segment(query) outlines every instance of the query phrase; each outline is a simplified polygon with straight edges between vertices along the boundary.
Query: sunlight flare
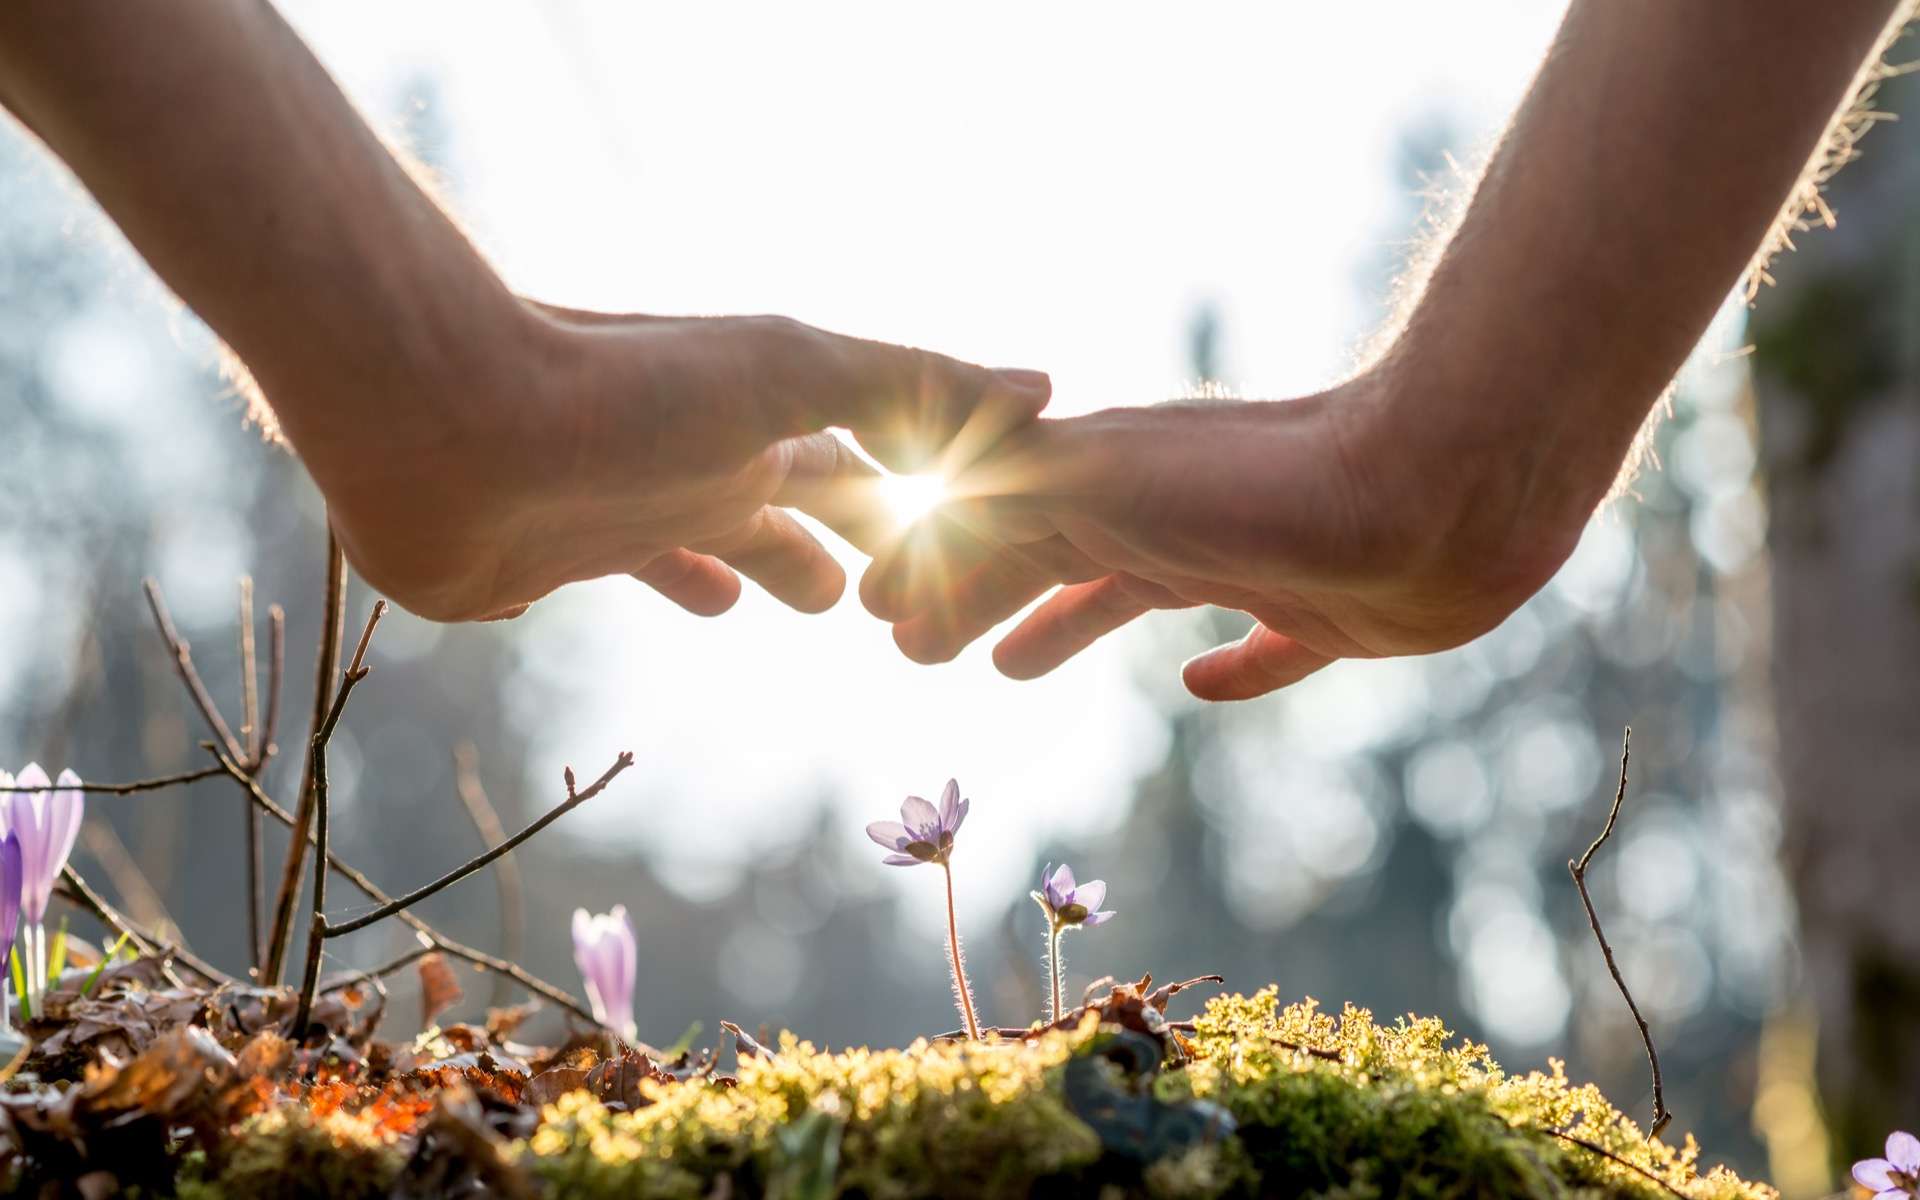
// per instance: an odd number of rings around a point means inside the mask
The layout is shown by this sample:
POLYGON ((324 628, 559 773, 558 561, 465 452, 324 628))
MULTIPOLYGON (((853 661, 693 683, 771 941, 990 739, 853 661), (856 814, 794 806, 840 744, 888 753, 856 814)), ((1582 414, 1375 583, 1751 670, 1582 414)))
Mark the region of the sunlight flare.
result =
POLYGON ((903 528, 914 524, 942 503, 948 496, 947 481, 940 476, 931 474, 913 475, 889 474, 879 480, 881 500, 897 524, 903 528))

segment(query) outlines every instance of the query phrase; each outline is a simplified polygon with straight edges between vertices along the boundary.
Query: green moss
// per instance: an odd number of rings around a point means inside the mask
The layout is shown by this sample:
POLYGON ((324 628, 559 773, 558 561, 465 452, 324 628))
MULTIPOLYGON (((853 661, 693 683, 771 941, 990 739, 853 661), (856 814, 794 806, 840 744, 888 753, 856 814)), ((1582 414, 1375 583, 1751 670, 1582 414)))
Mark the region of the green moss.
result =
POLYGON ((177 1194, 185 1200, 236 1200, 241 1197, 273 1196, 293 1200, 336 1198, 375 1200, 389 1195, 402 1167, 402 1154, 366 1120, 339 1111, 319 1118, 291 1106, 266 1113, 245 1122, 228 1142, 217 1166, 195 1158, 184 1172, 177 1194))
POLYGON ((1232 1113, 1238 1133, 1223 1142, 1195 1145, 1142 1166, 1103 1150, 1100 1134, 1074 1114, 1062 1088, 1063 1065, 1099 1036, 1092 1025, 1014 1046, 914 1045, 902 1050, 825 1054, 788 1036, 775 1059, 743 1062, 738 1087, 654 1085, 652 1106, 616 1114, 578 1093, 547 1109, 545 1126, 517 1151, 535 1175, 568 1196, 706 1197, 724 1175, 738 1194, 832 1195, 890 1200, 947 1196, 1126 1195, 1186 1200, 1227 1196, 1393 1197, 1651 1197, 1671 1194, 1644 1175, 1548 1132, 1585 1140, 1697 1200, 1771 1197, 1773 1192, 1720 1171, 1697 1172, 1697 1147, 1652 1143, 1591 1086, 1575 1086, 1559 1071, 1508 1076, 1475 1044, 1456 1042, 1437 1021, 1406 1019, 1380 1026, 1362 1009, 1330 1017, 1309 1002, 1281 1008, 1271 990, 1215 1000, 1196 1024, 1196 1061, 1152 1081, 1152 1096, 1167 1106, 1206 1100, 1232 1113), (806 1136, 781 1136, 803 1118, 815 1128, 806 1136), (1290 1048, 1290 1044, 1334 1053, 1338 1062, 1290 1048))

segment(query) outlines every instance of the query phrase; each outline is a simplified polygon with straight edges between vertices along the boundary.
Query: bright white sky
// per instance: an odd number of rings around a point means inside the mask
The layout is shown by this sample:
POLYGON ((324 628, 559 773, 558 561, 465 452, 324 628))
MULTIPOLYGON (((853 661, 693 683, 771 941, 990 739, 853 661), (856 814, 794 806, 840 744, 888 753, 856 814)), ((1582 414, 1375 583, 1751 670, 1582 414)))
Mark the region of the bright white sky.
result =
MULTIPOLYGON (((662 312, 780 312, 844 332, 922 345, 988 363, 1051 371, 1059 413, 1167 398, 1187 382, 1185 331, 1197 302, 1213 300, 1225 314, 1225 376, 1251 395, 1307 392, 1337 373, 1368 316, 1357 283, 1405 218, 1395 167, 1402 134, 1443 113, 1470 149, 1494 132, 1522 90, 1564 6, 1488 0, 1448 4, 898 5, 496 3, 285 0, 281 6, 367 111, 390 114, 409 79, 431 77, 453 134, 452 189, 475 236, 517 289, 569 305, 662 312)), ((851 595, 826 617, 798 617, 754 592, 723 620, 687 618, 635 584, 610 580, 549 601, 523 629, 530 667, 566 679, 570 699, 525 714, 557 761, 531 765, 546 780, 564 757, 586 769, 626 747, 642 761, 620 791, 568 823, 599 838, 629 834, 682 867, 676 877, 719 884, 743 850, 780 840, 820 789, 848 797, 847 835, 956 774, 974 803, 963 892, 1004 894, 1048 831, 1102 824, 1165 744, 1135 681, 1140 636, 1118 636, 1041 683, 1013 684, 994 673, 982 646, 940 669, 908 664, 851 595)), ((1322 723, 1362 722, 1406 677, 1391 664, 1347 665, 1319 691, 1322 723)), ((1287 701, 1267 701, 1235 720, 1278 720, 1287 701)))

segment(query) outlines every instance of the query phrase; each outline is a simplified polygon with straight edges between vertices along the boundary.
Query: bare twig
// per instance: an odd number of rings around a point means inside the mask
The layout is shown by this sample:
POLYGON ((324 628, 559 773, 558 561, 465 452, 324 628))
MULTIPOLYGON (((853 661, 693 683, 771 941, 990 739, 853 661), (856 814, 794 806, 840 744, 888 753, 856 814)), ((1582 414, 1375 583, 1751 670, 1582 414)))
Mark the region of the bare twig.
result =
MULTIPOLYGON (((457 746, 452 755, 456 790, 484 846, 491 848, 505 841, 505 832, 496 810, 490 802, 479 774, 476 748, 470 740, 457 746)), ((516 856, 508 853, 497 861, 494 873, 498 894, 502 957, 515 961, 521 955, 524 932, 524 888, 516 856)), ((490 1005, 499 1008, 507 1002, 508 979, 495 975, 490 1005)))
POLYGON ((328 870, 329 828, 327 749, 353 690, 370 672, 363 662, 374 630, 387 610, 385 599, 375 601, 356 649, 326 717, 313 734, 309 755, 313 782, 313 804, 316 853, 314 863, 312 889, 312 912, 306 962, 292 1034, 297 1040, 304 1037, 314 998, 327 923, 325 913, 328 870))
MULTIPOLYGON (((239 642, 243 716, 240 737, 244 744, 247 764, 256 773, 264 760, 255 639, 253 581, 248 575, 239 579, 239 642)), ((242 805, 247 943, 249 965, 256 973, 260 966, 263 885, 262 828, 259 814, 248 796, 242 795, 242 805)))
POLYGON ((89 911, 99 920, 117 933, 126 935, 134 949, 141 954, 151 954, 157 950, 157 943, 137 930, 133 922, 111 908, 79 875, 70 865, 65 865, 61 873, 61 892, 74 902, 89 911))
POLYGON ((1631 1162, 1587 1139, 1555 1129, 1545 1129, 1541 1131, 1559 1140, 1581 1148, 1637 1173, 1665 1191, 1686 1200, 1686 1194, 1647 1168, 1631 1162))
POLYGON ((285 656, 285 614, 280 605, 269 605, 269 658, 265 716, 262 723, 257 752, 252 765, 257 776, 277 751, 275 740, 280 715, 285 656))
POLYGON ((1603 932, 1586 884, 1586 871, 1594 855, 1610 838, 1622 806, 1627 785, 1631 727, 1624 731, 1618 787, 1605 825, 1600 834, 1577 860, 1569 860, 1568 868, 1578 891, 1592 930, 1613 980, 1637 1024, 1647 1055, 1652 1076, 1654 1112, 1648 1135, 1650 1139, 1659 1137, 1672 1119, 1672 1114, 1665 1106, 1662 1073, 1648 1023, 1642 1015, 1618 967, 1613 950, 1603 932))
POLYGON ((238 581, 238 630, 242 692, 242 723, 239 735, 248 763, 259 759, 260 716, 254 621, 253 584, 251 577, 242 575, 238 581))
MULTIPOLYGON (((165 944, 105 901, 68 864, 61 872, 61 894, 87 910, 103 924, 118 933, 125 935, 138 952, 177 961, 210 983, 221 984, 237 982, 198 956, 175 945, 165 944)), ((163 963, 163 974, 170 984, 181 987, 182 982, 170 964, 163 963)))
POLYGON ((356 986, 364 982, 381 980, 404 969, 430 954, 440 952, 438 946, 430 940, 425 940, 386 963, 376 967, 360 971, 321 990, 322 995, 356 986))
MULTIPOLYGON (((90 794, 127 795, 189 784, 224 774, 223 769, 217 766, 178 774, 116 784, 84 783, 73 789, 90 794)), ((42 789, 17 785, 0 786, 0 793, 33 791, 42 789)))
MULTIPOLYGON (((432 941, 436 949, 490 971, 509 977, 525 989, 588 1021, 596 1020, 590 1010, 569 993, 533 975, 517 965, 458 942, 442 934, 409 910, 395 913, 396 919, 432 941)), ((290 828, 295 817, 267 795, 257 782, 248 778, 240 766, 227 759, 213 743, 203 743, 203 747, 218 758, 225 772, 248 788, 256 804, 267 814, 290 828)), ((393 898, 368 877, 330 849, 324 857, 334 872, 347 880, 375 904, 389 904, 393 898)), ((311 829, 307 837, 314 841, 311 829)))
MULTIPOLYGON (((280 605, 269 605, 269 658, 266 712, 248 769, 251 776, 258 780, 278 748, 275 740, 280 716, 285 664, 285 614, 280 605)), ((265 873, 259 809, 249 804, 248 848, 250 937, 249 952, 254 975, 258 980, 263 974, 267 951, 259 925, 265 906, 265 873)))
POLYGON ((559 804, 504 841, 435 880, 355 918, 337 924, 327 923, 324 928, 324 937, 334 938, 359 930, 408 908, 479 870, 512 850, 563 816, 600 793, 622 772, 634 763, 634 755, 624 750, 609 768, 593 783, 583 790, 576 791, 574 775, 569 767, 566 772, 567 797, 559 804))
POLYGON ((114 889, 128 906, 135 919, 157 932, 167 934, 176 944, 185 945, 177 922, 173 921, 156 889, 133 858, 109 821, 82 822, 78 841, 100 866, 114 889))
POLYGON ((211 697, 193 664, 189 645, 180 635, 174 625, 157 581, 150 577, 143 581, 143 588, 157 627, 173 660, 176 671, 213 735, 235 760, 245 760, 244 751, 211 697))
MULTIPOLYGON (((169 651, 179 677, 216 740, 236 762, 244 763, 250 775, 259 776, 272 752, 272 729, 277 720, 284 648, 284 616, 276 605, 271 611, 271 669, 266 722, 260 721, 252 579, 243 576, 239 582, 239 642, 242 684, 242 726, 238 736, 231 730, 192 663, 189 645, 174 626, 158 582, 150 577, 142 584, 158 630, 169 651)), ((243 801, 243 834, 249 958, 256 972, 260 964, 260 926, 263 898, 259 816, 252 805, 243 801)))
MULTIPOLYGON (((282 868, 261 982, 271 987, 279 982, 290 947, 291 929, 312 822, 312 757, 309 751, 296 799, 292 840, 282 868)), ((346 574, 344 555, 330 527, 328 537, 328 560, 311 729, 317 731, 328 713, 344 635, 344 613, 346 574)))

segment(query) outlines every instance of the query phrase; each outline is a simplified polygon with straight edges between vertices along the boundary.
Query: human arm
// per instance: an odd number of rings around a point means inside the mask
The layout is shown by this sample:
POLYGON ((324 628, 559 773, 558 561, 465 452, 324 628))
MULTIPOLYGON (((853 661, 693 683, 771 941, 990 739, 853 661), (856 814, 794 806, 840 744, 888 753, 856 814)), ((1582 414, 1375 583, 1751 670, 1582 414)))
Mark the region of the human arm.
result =
POLYGON ((998 373, 927 353, 832 335, 780 318, 665 319, 574 314, 517 298, 369 129, 306 47, 265 0, 197 0, 160 4, 91 0, 20 0, 0 6, 0 100, 66 162, 155 270, 236 352, 270 399, 281 427, 319 485, 347 554, 370 582, 418 613, 449 620, 501 615, 570 580, 631 571, 698 612, 725 608, 737 586, 729 561, 802 609, 829 605, 844 582, 837 564, 775 503, 858 485, 867 472, 821 429, 849 425, 882 460, 906 466, 968 423, 1015 423, 1045 404, 1046 379, 1029 372, 998 373))
POLYGON ((1178 404, 1043 423, 959 484, 961 516, 1016 543, 1005 551, 976 539, 937 571, 913 553, 876 562, 861 591, 910 657, 940 662, 1058 581, 1071 582, 1002 641, 995 660, 1014 676, 1038 675, 1149 608, 1209 603, 1247 610, 1261 622, 1243 642, 1216 649, 1186 665, 1188 687, 1207 699, 1245 698, 1284 686, 1338 658, 1420 653, 1456 646, 1495 626, 1553 575, 1617 476, 1637 429, 1783 212, 1897 7, 1891 0, 1852 0, 1814 10, 1776 0, 1576 0, 1405 324, 1380 357, 1350 380, 1320 395, 1282 403, 1178 404))

